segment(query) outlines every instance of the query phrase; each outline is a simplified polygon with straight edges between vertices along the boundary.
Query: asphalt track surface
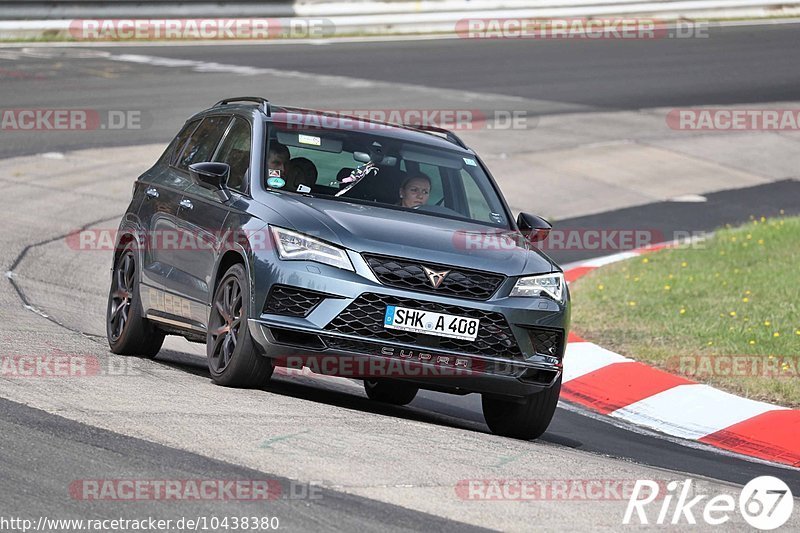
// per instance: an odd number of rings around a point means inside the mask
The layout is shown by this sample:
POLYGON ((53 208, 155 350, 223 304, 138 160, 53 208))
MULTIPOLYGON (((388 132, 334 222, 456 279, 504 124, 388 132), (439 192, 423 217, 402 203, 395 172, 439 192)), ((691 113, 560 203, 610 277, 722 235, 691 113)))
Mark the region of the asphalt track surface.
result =
MULTIPOLYGON (((800 101, 800 50, 796 45, 800 24, 751 27, 708 28, 708 38, 586 41, 480 40, 455 39, 309 45, 300 44, 199 46, 131 46, 82 50, 145 55, 273 69, 268 83, 252 83, 235 76, 186 76, 187 69, 173 69, 168 80, 163 73, 125 63, 94 65, 91 60, 71 61, 68 52, 47 71, 24 65, 32 60, 2 62, 3 106, 7 108, 91 105, 95 109, 126 109, 143 111, 142 130, 78 135, 70 133, 41 136, 34 132, 15 132, 0 143, 0 157, 98 146, 120 146, 170 140, 187 116, 216 102, 221 94, 255 94, 302 107, 337 109, 342 106, 323 89, 285 94, 273 86, 280 84, 281 71, 340 76, 461 91, 483 92, 528 100, 525 110, 530 115, 582 111, 633 110, 643 108, 800 101)), ((424 109, 435 107, 435 89, 425 99, 424 109)), ((375 101, 386 107, 393 101, 375 93, 375 101)), ((364 101, 359 109, 373 107, 373 101, 364 101)), ((7 49, 6 54, 13 57, 16 49, 7 49)), ((357 108, 353 101, 346 109, 357 108)))
MULTIPOLYGON (((126 47, 125 52, 359 78, 515 96, 557 103, 549 108, 555 112, 800 100, 799 52, 795 46, 798 26, 714 29, 712 39, 632 43, 608 41, 597 43, 444 40, 361 44, 173 47, 126 47)), ((29 57, 2 64, 0 91, 5 108, 103 106, 114 108, 114 102, 126 101, 126 108, 147 110, 152 128, 118 135, 26 132, 3 133, 0 156, 168 141, 187 115, 230 93, 270 94, 269 88, 236 78, 122 64, 114 68, 85 59, 76 60, 66 54, 60 59, 51 57, 40 63, 29 57), (12 71, 39 76, 8 75, 12 71)), ((64 481, 79 478, 85 461, 98 461, 106 465, 109 478, 126 471, 130 477, 150 477, 170 466, 171 475, 225 477, 252 475, 239 466, 97 429, 3 400, 0 416, 5 481, 0 499, 5 508, 24 508, 31 514, 48 511, 78 512, 67 503, 62 509, 48 507, 48 491, 56 491, 53 476, 64 481), (18 497, 22 493, 40 495, 34 499, 18 497)), ((777 475, 800 494, 800 473, 678 444, 660 437, 627 430, 571 410, 559 409, 543 441, 552 445, 603 456, 615 457, 676 472, 743 484, 758 475, 777 475)), ((664 203, 561 221, 562 227, 585 227, 590 225, 705 230, 746 220, 752 214, 772 214, 787 207, 787 195, 797 197, 797 181, 709 195, 709 203, 702 206, 664 203)), ((390 505, 330 491, 323 503, 295 514, 297 528, 328 529, 349 524, 372 530, 402 523, 409 529, 435 528, 445 530, 468 526, 390 505)), ((458 426, 473 428, 483 424, 477 395, 451 403, 448 396, 422 392, 409 409, 378 410, 381 414, 448 426, 442 419, 458 418, 458 426)), ((330 405, 371 412, 360 397, 341 392, 289 386, 278 393, 330 405)), ((187 373, 207 376, 200 364, 171 360, 169 364, 187 373)), ((316 101, 291 103, 324 107, 325 93, 316 91, 316 101)), ((554 256, 561 261, 587 258, 590 252, 579 256, 554 256)))

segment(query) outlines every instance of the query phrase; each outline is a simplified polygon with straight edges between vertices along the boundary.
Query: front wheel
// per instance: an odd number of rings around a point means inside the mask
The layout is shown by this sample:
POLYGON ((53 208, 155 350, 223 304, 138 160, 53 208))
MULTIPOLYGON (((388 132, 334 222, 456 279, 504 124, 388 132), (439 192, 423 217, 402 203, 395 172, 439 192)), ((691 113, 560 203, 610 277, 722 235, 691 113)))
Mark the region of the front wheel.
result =
POLYGON ((165 334, 156 328, 152 323, 142 316, 142 308, 139 287, 136 257, 132 245, 127 245, 115 261, 112 273, 112 280, 108 298, 106 324, 107 338, 111 351, 116 354, 129 355, 138 355, 151 358, 158 353, 163 343, 165 334))
POLYGON ((527 397, 521 402, 496 398, 484 395, 482 397, 482 405, 484 417, 492 433, 503 436, 527 440, 536 439, 544 433, 552 420, 558 401, 561 385, 561 376, 557 381, 549 388, 527 397))
POLYGON ((415 397, 420 388, 403 382, 386 380, 364 380, 365 391, 368 397, 372 400, 395 405, 405 405, 411 402, 415 397))
POLYGON ((274 368, 270 360, 260 355, 250 334, 247 322, 247 309, 250 298, 249 285, 244 267, 240 264, 235 264, 226 272, 216 289, 210 314, 207 335, 207 360, 210 373, 214 383, 225 386, 247 388, 259 387, 266 383, 272 375, 274 368))

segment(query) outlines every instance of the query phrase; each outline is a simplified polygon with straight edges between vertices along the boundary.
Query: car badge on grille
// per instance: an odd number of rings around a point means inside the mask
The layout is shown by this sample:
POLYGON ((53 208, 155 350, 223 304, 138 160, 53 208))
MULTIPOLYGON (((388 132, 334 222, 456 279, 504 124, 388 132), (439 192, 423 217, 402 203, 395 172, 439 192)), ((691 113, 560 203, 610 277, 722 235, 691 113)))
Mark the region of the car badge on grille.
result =
POLYGON ((433 288, 438 288, 444 280, 446 276, 450 273, 450 270, 437 272, 422 266, 422 268, 427 276, 433 288))

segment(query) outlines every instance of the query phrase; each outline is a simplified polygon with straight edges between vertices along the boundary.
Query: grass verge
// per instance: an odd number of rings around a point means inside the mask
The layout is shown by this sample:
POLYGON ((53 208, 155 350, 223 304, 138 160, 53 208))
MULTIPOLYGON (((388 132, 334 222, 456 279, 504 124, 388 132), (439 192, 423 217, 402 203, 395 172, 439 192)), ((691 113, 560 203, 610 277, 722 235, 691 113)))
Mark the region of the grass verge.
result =
POLYGON ((777 218, 768 220, 761 217, 742 227, 717 230, 713 237, 699 244, 663 250, 596 270, 571 285, 574 331, 586 339, 624 355, 743 396, 800 408, 800 218, 777 218))

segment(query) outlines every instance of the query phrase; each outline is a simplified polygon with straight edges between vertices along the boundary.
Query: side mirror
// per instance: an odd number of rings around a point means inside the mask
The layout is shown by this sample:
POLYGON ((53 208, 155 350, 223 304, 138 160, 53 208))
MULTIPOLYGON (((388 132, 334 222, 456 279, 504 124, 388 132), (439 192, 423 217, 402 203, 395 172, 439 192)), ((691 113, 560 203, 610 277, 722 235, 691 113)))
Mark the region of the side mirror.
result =
POLYGON ((517 226, 530 242, 540 242, 545 240, 548 236, 552 226, 548 221, 538 216, 525 213, 519 213, 517 220, 517 226))
POLYGON ((189 165, 190 174, 192 178, 200 183, 208 186, 212 188, 220 190, 224 189, 230 172, 230 167, 227 163, 219 162, 202 162, 189 165))

